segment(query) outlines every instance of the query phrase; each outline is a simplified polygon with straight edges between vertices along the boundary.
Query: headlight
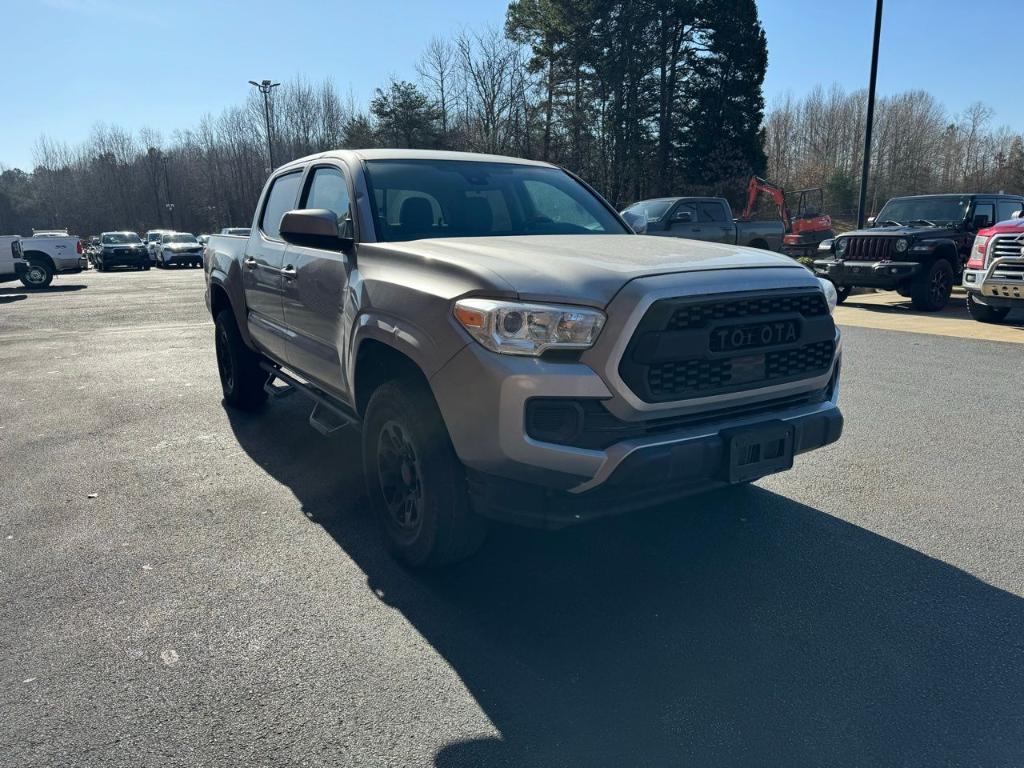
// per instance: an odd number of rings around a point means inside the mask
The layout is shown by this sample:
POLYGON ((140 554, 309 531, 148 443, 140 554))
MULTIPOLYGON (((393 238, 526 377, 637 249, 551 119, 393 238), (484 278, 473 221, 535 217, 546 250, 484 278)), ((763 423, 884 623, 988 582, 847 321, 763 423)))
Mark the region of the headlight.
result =
POLYGON ((838 303, 838 297, 836 289, 832 282, 826 279, 818 277, 818 280, 822 287, 828 304, 830 314, 833 313, 838 303))
POLYGON ((834 240, 835 239, 830 238, 820 241, 818 248, 819 251, 831 251, 833 246, 834 240))
POLYGON ((909 246, 909 241, 905 238, 901 238, 896 241, 895 245, 895 249, 898 253, 902 253, 906 252, 909 246))
POLYGON ((848 242, 846 238, 840 238, 835 241, 835 251, 837 255, 842 256, 845 252, 847 248, 848 242))
POLYGON ((580 350, 592 347, 605 321, 605 315, 597 310, 577 307, 533 304, 482 299, 466 299, 455 302, 454 314, 459 323, 481 344, 492 351, 503 354, 538 356, 548 349, 580 350))

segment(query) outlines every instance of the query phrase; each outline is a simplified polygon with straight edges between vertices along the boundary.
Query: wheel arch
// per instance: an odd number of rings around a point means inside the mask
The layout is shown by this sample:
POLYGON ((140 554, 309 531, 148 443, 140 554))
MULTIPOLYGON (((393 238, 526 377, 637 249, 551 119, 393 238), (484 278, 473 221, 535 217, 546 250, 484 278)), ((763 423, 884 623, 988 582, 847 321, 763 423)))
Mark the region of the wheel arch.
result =
POLYGON ((352 382, 353 404, 357 413, 361 418, 365 413, 366 407, 375 390, 388 381, 396 379, 417 381, 429 389, 429 379, 422 367, 406 352, 378 338, 368 337, 362 339, 358 345, 354 358, 352 382))
POLYGON ((23 251, 23 259, 28 262, 35 261, 40 261, 45 264, 55 273, 57 271, 54 261, 50 255, 42 251, 34 250, 23 251))

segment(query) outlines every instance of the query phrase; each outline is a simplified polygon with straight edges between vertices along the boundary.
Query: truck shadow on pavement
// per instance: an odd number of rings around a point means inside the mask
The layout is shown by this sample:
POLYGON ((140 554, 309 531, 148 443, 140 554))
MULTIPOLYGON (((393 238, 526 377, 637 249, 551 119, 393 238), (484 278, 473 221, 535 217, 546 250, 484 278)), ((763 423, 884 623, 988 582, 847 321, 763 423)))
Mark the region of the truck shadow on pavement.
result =
POLYGON ((626 766, 684 764, 708 766, 1018 765, 1024 763, 1024 601, 951 566, 795 501, 756 487, 735 489, 638 515, 608 519, 554 534, 495 525, 480 555, 446 571, 416 575, 400 568, 383 552, 365 509, 356 434, 327 440, 305 429, 303 403, 275 403, 259 418, 230 412, 231 425, 244 451, 296 494, 308 519, 322 526, 367 575, 367 586, 404 616, 454 669, 501 736, 446 744, 435 755, 437 766, 626 766))

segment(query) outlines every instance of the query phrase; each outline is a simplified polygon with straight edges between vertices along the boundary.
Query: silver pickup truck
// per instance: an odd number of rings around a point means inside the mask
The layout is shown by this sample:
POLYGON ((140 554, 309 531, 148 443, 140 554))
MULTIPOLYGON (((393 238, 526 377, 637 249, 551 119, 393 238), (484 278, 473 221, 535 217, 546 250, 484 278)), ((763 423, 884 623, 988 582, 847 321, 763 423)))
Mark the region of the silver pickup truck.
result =
POLYGON ((730 203, 723 197, 690 197, 658 198, 640 201, 626 208, 622 213, 635 215, 642 220, 639 231, 649 235, 682 238, 746 246, 778 252, 782 250, 786 227, 782 220, 744 220, 734 218, 730 203))
POLYGON ((215 347, 226 404, 258 410, 269 396, 295 389, 312 399, 311 425, 324 433, 358 428, 370 501, 392 551, 412 566, 436 565, 467 557, 480 544, 486 517, 551 527, 650 505, 733 483, 743 483, 792 467, 795 455, 837 441, 844 425, 838 406, 841 339, 832 317, 836 291, 790 258, 739 247, 637 235, 605 200, 576 176, 548 164, 504 157, 416 150, 333 151, 291 162, 273 172, 260 199, 249 237, 212 235, 204 253, 207 304, 215 320, 215 347))

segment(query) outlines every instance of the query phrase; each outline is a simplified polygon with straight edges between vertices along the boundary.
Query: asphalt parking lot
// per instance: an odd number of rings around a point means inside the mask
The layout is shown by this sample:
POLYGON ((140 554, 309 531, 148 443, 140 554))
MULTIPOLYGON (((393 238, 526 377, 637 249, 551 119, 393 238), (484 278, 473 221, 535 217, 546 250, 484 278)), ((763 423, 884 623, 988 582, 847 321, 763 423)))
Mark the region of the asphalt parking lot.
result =
POLYGON ((920 320, 893 298, 855 297, 837 314, 846 334, 842 403, 848 426, 841 442, 798 460, 795 470, 744 489, 555 533, 498 527, 477 558, 441 573, 410 574, 381 551, 364 508, 355 436, 323 438, 305 425, 307 412, 297 398, 271 404, 261 417, 227 412, 222 405, 199 270, 83 273, 58 279, 50 292, 26 293, 19 284, 0 284, 0 454, 3 470, 0 535, 0 766, 865 766, 1018 766, 1024 764, 1024 495, 1021 418, 1022 322, 1000 329, 1006 340, 987 340, 956 306, 938 320, 963 323, 942 334, 892 330, 920 320))

